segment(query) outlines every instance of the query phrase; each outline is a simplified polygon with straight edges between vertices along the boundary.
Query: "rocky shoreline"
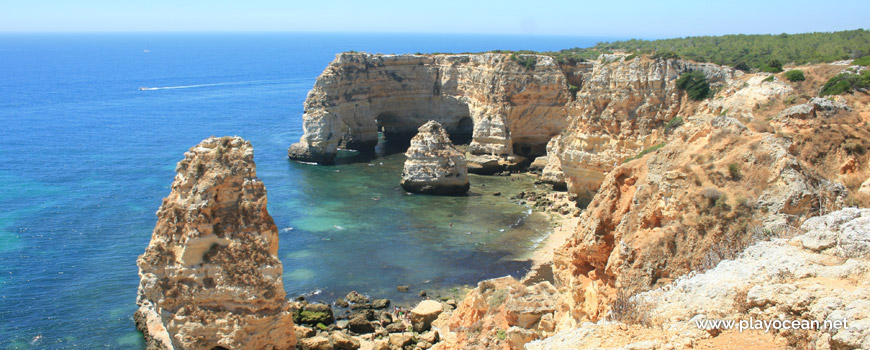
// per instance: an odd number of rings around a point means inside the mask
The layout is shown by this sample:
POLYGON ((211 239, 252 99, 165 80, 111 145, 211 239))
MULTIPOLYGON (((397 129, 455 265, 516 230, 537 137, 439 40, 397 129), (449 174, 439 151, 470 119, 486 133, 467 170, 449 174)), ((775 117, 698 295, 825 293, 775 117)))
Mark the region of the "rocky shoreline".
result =
MULTIPOLYGON (((419 296, 419 302, 395 303, 388 299, 378 299, 353 291, 343 297, 332 300, 310 302, 303 296, 296 297, 289 307, 294 313, 298 343, 301 349, 427 349, 436 345, 443 339, 437 326, 430 329, 432 322, 449 317, 465 299, 472 286, 456 286, 438 289, 426 288, 422 286, 400 285, 397 290, 419 296)), ((566 221, 575 220, 581 211, 568 193, 554 189, 540 181, 540 174, 530 171, 507 171, 492 175, 506 177, 533 176, 540 187, 520 192, 517 196, 503 197, 507 201, 533 209, 532 215, 539 215, 553 230, 533 249, 523 257, 532 261, 532 267, 520 280, 528 284, 544 281, 553 282, 552 267, 552 252, 571 231, 563 229, 566 221)), ((502 196, 497 192, 491 195, 502 196)))
MULTIPOLYGON (((719 349, 734 333, 690 327, 698 320, 755 316, 767 319, 850 317, 856 328, 777 334, 755 338, 763 348, 853 349, 870 347, 870 286, 863 277, 870 258, 868 212, 846 207, 870 204, 860 191, 870 174, 870 133, 870 98, 862 94, 818 100, 807 97, 826 79, 844 68, 830 65, 807 66, 807 82, 788 83, 768 73, 743 73, 728 67, 656 57, 620 54, 603 55, 598 61, 559 66, 551 57, 531 56, 537 64, 525 68, 502 54, 462 55, 375 55, 351 53, 338 55, 321 76, 306 101, 305 135, 287 151, 292 159, 330 163, 338 148, 366 150, 377 144, 378 131, 397 139, 433 119, 440 124, 437 143, 432 136, 418 138, 419 157, 409 162, 406 175, 426 175, 426 181, 437 180, 442 160, 428 154, 448 144, 445 134, 473 131, 465 157, 468 172, 508 177, 540 176, 535 184, 568 190, 564 192, 538 189, 506 194, 485 190, 474 194, 498 196, 532 209, 535 220, 546 218, 555 229, 528 254, 535 267, 521 280, 505 277, 481 281, 462 296, 426 291, 417 305, 401 306, 353 292, 329 305, 300 300, 285 305, 273 273, 282 269, 273 259, 272 222, 265 209, 264 190, 253 174, 236 181, 237 171, 209 173, 210 161, 220 170, 228 164, 223 152, 208 151, 199 162, 192 154, 183 162, 146 255, 140 258, 140 305, 153 316, 143 332, 164 327, 178 348, 244 348, 240 341, 286 339, 272 348, 299 347, 304 349, 547 348, 684 349, 707 344, 719 349), (226 291, 240 281, 263 281, 238 289, 262 296, 272 304, 232 304, 244 310, 224 314, 230 329, 245 330, 223 338, 201 332, 197 321, 226 326, 212 315, 225 311, 210 305, 192 311, 177 307, 178 300, 232 298, 226 291), (700 102, 689 98, 674 81, 686 72, 701 72, 716 96, 700 102), (255 205, 224 205, 228 188, 254 196, 255 205), (233 251, 240 266, 225 266, 204 251, 233 251), (233 231, 250 232, 253 226, 263 238, 253 243, 233 241, 233 231), (184 211, 188 203, 187 189, 210 195, 184 211), (202 277, 220 268, 237 277, 219 281, 202 277), (173 220, 187 212, 200 214, 187 220, 173 220), (265 313, 282 322, 258 322, 265 313), (715 300, 716 309, 700 304, 696 300, 715 300), (516 172, 528 165, 534 175, 516 172), (270 313, 248 311, 266 306, 270 313), (568 82, 578 84, 569 95, 568 82)), ((253 170, 247 150, 228 163, 253 170)))

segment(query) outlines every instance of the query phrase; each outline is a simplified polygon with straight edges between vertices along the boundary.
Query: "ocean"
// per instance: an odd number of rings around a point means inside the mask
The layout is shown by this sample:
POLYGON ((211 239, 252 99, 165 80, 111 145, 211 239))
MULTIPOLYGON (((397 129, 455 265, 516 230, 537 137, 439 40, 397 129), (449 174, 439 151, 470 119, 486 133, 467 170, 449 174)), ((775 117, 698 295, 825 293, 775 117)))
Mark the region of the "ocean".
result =
POLYGON ((333 167, 290 162, 285 150, 301 136, 302 103, 317 77, 338 52, 353 50, 375 53, 476 52, 497 49, 553 50, 589 46, 615 38, 369 34, 0 34, 0 319, 0 349, 143 349, 144 344, 132 321, 138 283, 136 260, 149 242, 161 201, 169 192, 176 164, 187 149, 210 136, 238 135, 253 142, 258 174, 268 189, 269 210, 281 232, 279 251, 288 298, 306 294, 310 299, 330 301, 351 291, 413 303, 418 290, 444 290, 503 275, 522 276, 530 266, 524 256, 552 229, 526 207, 508 200, 509 195, 535 186, 530 177, 471 177, 471 195, 460 197, 407 196, 398 186, 404 155, 385 151, 368 158, 344 152, 333 167), (412 293, 398 293, 396 285, 412 285, 412 293))

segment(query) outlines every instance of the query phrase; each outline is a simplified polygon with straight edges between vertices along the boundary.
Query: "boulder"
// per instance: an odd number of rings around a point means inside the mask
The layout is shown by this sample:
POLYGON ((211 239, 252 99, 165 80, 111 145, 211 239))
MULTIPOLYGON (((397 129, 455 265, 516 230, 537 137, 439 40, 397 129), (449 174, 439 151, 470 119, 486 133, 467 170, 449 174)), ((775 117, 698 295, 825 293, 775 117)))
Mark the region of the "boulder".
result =
POLYGON ((400 333, 406 331, 406 329, 405 325, 401 322, 395 322, 397 323, 392 323, 387 325, 385 328, 388 333, 400 333))
POLYGON ((844 258, 865 258, 870 257, 870 209, 847 208, 822 216, 813 217, 805 221, 800 228, 807 233, 793 238, 805 248, 817 252, 831 249, 844 258))
POLYGON ((334 322, 334 317, 332 309, 329 305, 320 303, 310 303, 297 310, 294 314, 293 318, 294 322, 301 324, 315 325, 319 323, 326 325, 328 325, 334 322))
POLYGON ((431 344, 433 344, 437 343, 440 339, 439 334, 437 331, 431 330, 420 334, 419 339, 423 341, 425 341, 431 344))
POLYGON ((470 173, 482 175, 491 175, 504 170, 504 166, 499 163, 500 157, 491 155, 469 155, 467 158, 467 162, 468 172, 470 173))
POLYGON ((404 332, 406 333, 392 333, 389 337, 389 341, 391 348, 398 349, 402 349, 409 345, 414 344, 414 337, 412 333, 404 332))
POLYGON ((389 307, 390 303, 390 299, 376 299, 372 301, 372 308, 377 309, 381 309, 389 307))
POLYGON ((333 347, 328 338, 323 336, 317 336, 315 337, 308 338, 300 340, 300 343, 302 350, 332 350, 333 347))
POLYGON ((431 194, 456 195, 466 193, 469 188, 468 171, 464 154, 453 146, 447 133, 440 124, 434 121, 429 121, 418 129, 418 134, 411 140, 411 144, 406 153, 407 159, 404 165, 402 176, 401 185, 406 191, 414 193, 431 194))
POLYGON ((862 183, 858 191, 859 193, 866 194, 870 194, 870 178, 867 179, 867 180, 862 183))
POLYGON ((357 339, 345 333, 341 332, 335 332, 330 335, 332 342, 334 349, 349 350, 354 350, 360 348, 360 341, 357 339))
POLYGON ((353 332, 358 334, 362 334, 373 333, 375 329, 369 320, 362 316, 356 316, 349 321, 347 325, 347 329, 353 332))
POLYGON ((439 302, 432 300, 424 300, 417 305, 411 312, 411 322, 415 332, 423 332, 428 330, 431 328, 431 324, 443 311, 443 307, 439 302))
POLYGON ((532 163, 530 164, 529 169, 531 171, 542 171, 547 165, 549 161, 547 156, 539 156, 541 157, 536 157, 532 163))
POLYGON ((295 331, 297 339, 309 338, 315 336, 317 331, 312 328, 298 325, 295 327, 295 331))
POLYGON ((358 304, 370 303, 370 299, 365 296, 354 291, 350 292, 349 292, 345 298, 348 302, 358 304))

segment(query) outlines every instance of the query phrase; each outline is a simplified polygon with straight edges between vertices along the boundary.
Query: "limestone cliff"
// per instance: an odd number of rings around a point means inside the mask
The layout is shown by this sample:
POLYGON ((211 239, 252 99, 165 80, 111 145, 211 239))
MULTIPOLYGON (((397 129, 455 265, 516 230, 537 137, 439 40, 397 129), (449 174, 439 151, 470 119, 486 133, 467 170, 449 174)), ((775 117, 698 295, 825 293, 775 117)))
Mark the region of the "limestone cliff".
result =
MULTIPOLYGON (((338 148, 366 151, 377 145, 379 130, 387 140, 406 140, 415 134, 418 127, 430 119, 441 123, 454 140, 471 139, 470 152, 477 155, 536 157, 547 154, 548 165, 544 171, 544 180, 558 185, 567 183, 569 191, 590 198, 607 172, 639 151, 663 141, 665 124, 676 116, 690 116, 697 109, 698 103, 688 101, 682 91, 676 88, 674 82, 685 71, 701 71, 716 86, 726 85, 738 74, 728 67, 670 59, 635 58, 627 61, 625 55, 604 55, 600 60, 569 65, 558 65, 552 57, 539 55, 478 54, 458 55, 375 55, 360 53, 342 53, 319 76, 305 102, 303 120, 304 136, 287 151, 291 159, 330 164, 338 148), (519 64, 521 58, 534 64, 519 64)), ((523 160, 512 158, 501 167, 506 168, 523 160)), ((489 163, 500 164, 498 158, 486 158, 489 163)))
POLYGON ((663 287, 639 294, 627 300, 619 321, 601 321, 562 331, 546 340, 527 344, 526 349, 584 349, 597 348, 620 349, 743 349, 865 349, 870 348, 870 275, 870 209, 844 209, 826 215, 812 218, 803 223, 794 239, 778 238, 754 244, 733 259, 723 261, 707 272, 683 277, 663 287), (704 323, 709 320, 724 320, 749 323, 750 316, 753 320, 819 322, 813 329, 734 329, 715 329, 704 323))
POLYGON ((454 147, 442 126, 434 121, 429 121, 418 129, 418 134, 411 139, 411 144, 407 151, 400 185, 407 191, 416 193, 433 194, 465 194, 469 188, 468 171, 464 154, 454 147))
POLYGON ((140 283, 135 318, 137 326, 145 335, 149 349, 295 349, 295 336, 291 314, 288 310, 282 280, 282 266, 276 255, 278 248, 278 231, 268 211, 265 185, 257 178, 251 143, 237 137, 212 137, 191 148, 177 166, 177 173, 170 192, 157 212, 158 220, 148 247, 138 260, 140 283))
POLYGON ((433 55, 376 55, 361 53, 341 53, 321 74, 305 101, 303 120, 304 134, 299 142, 290 147, 289 155, 292 159, 325 163, 331 162, 338 148, 368 151, 378 143, 378 132, 382 131, 387 140, 407 140, 416 133, 417 128, 429 120, 435 120, 444 126, 455 140, 471 139, 471 152, 475 154, 509 155, 516 152, 525 155, 540 155, 544 153, 546 143, 566 126, 566 104, 571 100, 566 77, 552 57, 533 55, 519 55, 535 61, 532 67, 524 66, 505 54, 433 55))
POLYGON ((666 138, 665 127, 672 118, 692 116, 695 112, 699 103, 688 100, 683 92, 675 86, 675 80, 686 71, 701 71, 714 86, 727 84, 736 74, 733 69, 712 64, 687 62, 680 60, 637 57, 629 60, 619 55, 603 55, 592 66, 592 70, 582 74, 582 84, 574 102, 569 105, 569 127, 547 145, 549 165, 544 169, 544 180, 553 183, 565 183, 569 191, 587 199, 591 198, 603 179, 605 174, 626 159, 633 156, 643 149, 658 144, 666 138))
POLYGON ((753 132, 734 118, 698 115, 681 129, 658 151, 620 166, 607 174, 599 191, 583 214, 574 235, 554 255, 554 268, 557 284, 567 291, 557 318, 561 321, 560 327, 574 326, 576 322, 603 319, 618 298, 656 287, 695 270, 709 268, 721 259, 740 251, 755 240, 777 235, 812 215, 841 207, 846 190, 841 185, 827 181, 802 163, 789 152, 790 143, 773 135, 753 132))

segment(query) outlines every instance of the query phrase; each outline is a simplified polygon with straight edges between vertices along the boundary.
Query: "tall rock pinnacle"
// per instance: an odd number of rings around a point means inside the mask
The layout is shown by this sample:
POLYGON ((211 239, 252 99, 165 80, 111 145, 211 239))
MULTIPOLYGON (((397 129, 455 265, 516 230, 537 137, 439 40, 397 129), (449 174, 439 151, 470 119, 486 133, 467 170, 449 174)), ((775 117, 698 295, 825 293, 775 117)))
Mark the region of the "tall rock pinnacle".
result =
POLYGON ((177 166, 177 173, 170 192, 157 212, 158 220, 148 247, 138 260, 140 283, 137 301, 139 308, 134 317, 138 328, 144 333, 149 349, 263 349, 278 350, 295 348, 295 336, 292 315, 288 310, 282 280, 282 265, 276 255, 278 248, 278 230, 267 210, 266 187, 256 176, 252 144, 238 137, 212 137, 191 148, 177 166))

